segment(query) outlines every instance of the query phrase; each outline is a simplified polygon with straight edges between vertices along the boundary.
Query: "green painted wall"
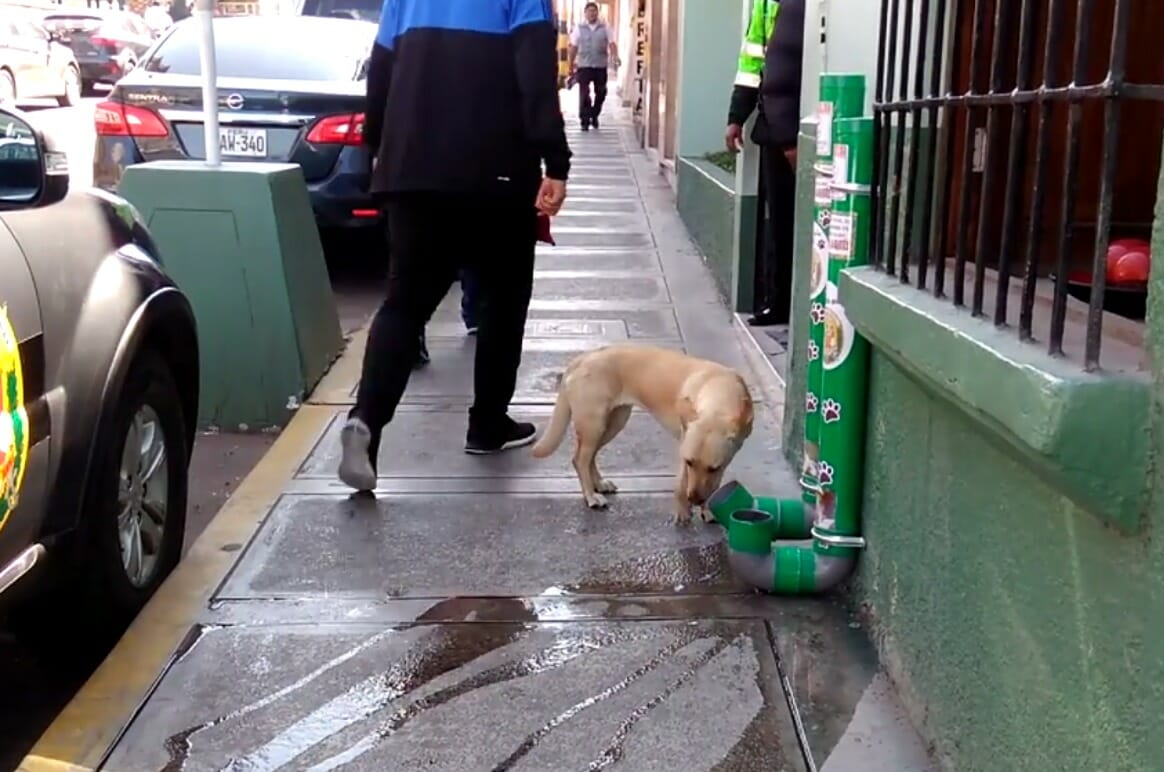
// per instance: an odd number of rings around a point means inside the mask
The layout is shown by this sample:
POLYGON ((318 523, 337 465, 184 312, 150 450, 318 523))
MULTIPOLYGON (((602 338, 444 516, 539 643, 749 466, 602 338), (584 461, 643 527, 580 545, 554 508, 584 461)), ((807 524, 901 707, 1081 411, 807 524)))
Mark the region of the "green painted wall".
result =
MULTIPOLYGON (((922 731, 957 770, 1042 772, 1146 770, 1164 769, 1164 735, 1155 727, 1164 707, 1164 546, 1149 536, 1125 537, 1048 483, 989 430, 913 380, 883 354, 875 352, 871 365, 864 518, 869 545, 859 565, 855 594, 870 614, 877 644, 922 731)), ((1148 529, 1160 526, 1161 511, 1153 506, 1148 529)))
MULTIPOLYGON (((841 296, 854 323, 872 339, 863 511, 867 546, 851 588, 851 601, 865 611, 875 643, 918 727, 948 768, 963 771, 1102 772, 1164 770, 1164 736, 1156 727, 1164 711, 1164 541, 1154 532, 1164 521, 1164 447, 1164 367, 1145 377, 1088 376, 1016 341, 1013 331, 999 331, 871 269, 849 273, 841 282, 841 296)), ((804 324, 807 308, 805 259, 797 259, 794 272, 794 311, 784 428, 788 460, 798 468, 803 428, 804 324)), ((1164 272, 1153 275, 1147 338, 1154 362, 1164 361, 1164 272)), ((811 203, 802 163, 797 255, 806 254, 811 203)), ((1158 202, 1153 251, 1164 254, 1164 195, 1158 202)), ((812 125, 802 126, 801 157, 810 158, 812 125)))
MULTIPOLYGON (((677 167, 677 182, 676 205, 682 219, 692 237, 699 247, 721 293, 726 300, 732 298, 736 242, 736 212, 735 177, 702 158, 680 158, 677 167)), ((751 206, 754 216, 756 196, 751 196, 751 206)))

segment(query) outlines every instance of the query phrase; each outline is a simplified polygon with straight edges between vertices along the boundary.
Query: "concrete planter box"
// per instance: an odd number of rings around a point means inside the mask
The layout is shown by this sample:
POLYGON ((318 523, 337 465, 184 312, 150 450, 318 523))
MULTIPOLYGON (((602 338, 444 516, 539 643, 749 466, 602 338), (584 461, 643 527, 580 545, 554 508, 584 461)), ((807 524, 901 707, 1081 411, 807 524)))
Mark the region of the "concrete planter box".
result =
POLYGON ((699 158, 680 157, 677 162, 677 208, 684 223, 700 249, 722 295, 730 301, 735 293, 733 288, 736 259, 736 220, 737 196, 735 190, 735 177, 709 161, 699 158))

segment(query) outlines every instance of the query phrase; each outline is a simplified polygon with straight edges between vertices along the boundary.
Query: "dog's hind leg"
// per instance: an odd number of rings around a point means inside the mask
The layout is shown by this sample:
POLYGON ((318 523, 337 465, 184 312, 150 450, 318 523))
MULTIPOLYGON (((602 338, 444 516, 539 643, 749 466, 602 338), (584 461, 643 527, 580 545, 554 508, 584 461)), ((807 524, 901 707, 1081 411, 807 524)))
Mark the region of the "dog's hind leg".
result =
POLYGON ((594 460, 607 427, 607 416, 603 413, 588 413, 584 414, 574 413, 574 422, 576 446, 573 462, 581 487, 584 499, 590 508, 606 508, 607 502, 597 486, 594 460))
POLYGON ((614 483, 604 478, 597 466, 597 453, 610 442, 625 428, 632 411, 632 407, 627 405, 616 407, 608 414, 606 428, 600 440, 591 464, 591 473, 595 483, 596 490, 600 493, 615 493, 618 489, 614 483))

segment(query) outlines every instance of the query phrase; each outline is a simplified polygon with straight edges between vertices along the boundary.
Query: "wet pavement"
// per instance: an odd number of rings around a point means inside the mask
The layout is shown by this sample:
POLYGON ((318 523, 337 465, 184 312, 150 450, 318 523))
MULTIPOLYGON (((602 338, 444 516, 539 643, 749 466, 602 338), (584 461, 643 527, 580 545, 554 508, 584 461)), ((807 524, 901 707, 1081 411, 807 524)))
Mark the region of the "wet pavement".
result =
MULTIPOLYGON (((637 415, 603 455, 603 468, 621 489, 605 512, 585 508, 566 450, 540 463, 523 451, 483 458, 462 455, 465 413, 471 394, 472 341, 461 329, 454 290, 429 328, 432 365, 415 375, 397 418, 384 438, 376 498, 352 498, 334 482, 339 424, 354 382, 323 387, 304 409, 324 412, 318 437, 230 572, 188 628, 184 642, 100 768, 119 772, 229 770, 445 770, 455 772, 522 770, 723 770, 924 770, 925 754, 853 617, 831 600, 762 597, 735 582, 727 570, 719 526, 674 527, 669 509, 675 446, 647 415, 637 415)), ((737 367, 751 383, 758 407, 755 432, 728 472, 759 491, 792 496, 796 488, 779 452, 780 393, 751 369, 732 322, 673 208, 670 190, 640 153, 628 152, 630 126, 612 121, 599 132, 571 134, 576 164, 566 211, 554 223, 558 247, 540 249, 526 348, 513 415, 545 424, 559 373, 570 356, 610 341, 627 339, 680 349, 737 367)), ((343 361, 359 355, 359 340, 336 369, 355 374, 343 361)))

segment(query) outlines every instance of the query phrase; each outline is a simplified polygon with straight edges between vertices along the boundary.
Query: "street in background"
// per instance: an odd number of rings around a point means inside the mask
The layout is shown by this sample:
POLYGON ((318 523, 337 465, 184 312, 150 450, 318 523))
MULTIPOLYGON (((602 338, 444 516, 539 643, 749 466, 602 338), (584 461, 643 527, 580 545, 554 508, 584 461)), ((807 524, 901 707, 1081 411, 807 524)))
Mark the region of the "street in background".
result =
MULTIPOLYGON (((325 229, 378 228, 382 218, 367 192, 372 159, 362 145, 367 57, 376 31, 375 24, 350 20, 282 16, 278 17, 230 17, 214 19, 219 97, 219 144, 223 160, 296 163, 302 168, 318 225, 325 229)), ((180 22, 166 33, 137 70, 121 80, 95 112, 97 136, 93 179, 98 186, 116 187, 126 167, 148 161, 205 158, 205 144, 198 25, 194 19, 180 22)))

